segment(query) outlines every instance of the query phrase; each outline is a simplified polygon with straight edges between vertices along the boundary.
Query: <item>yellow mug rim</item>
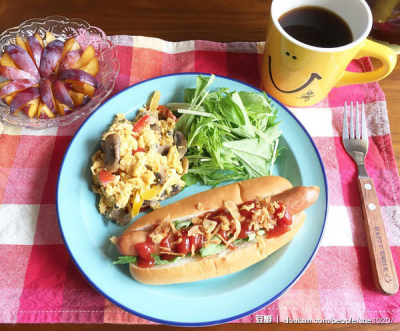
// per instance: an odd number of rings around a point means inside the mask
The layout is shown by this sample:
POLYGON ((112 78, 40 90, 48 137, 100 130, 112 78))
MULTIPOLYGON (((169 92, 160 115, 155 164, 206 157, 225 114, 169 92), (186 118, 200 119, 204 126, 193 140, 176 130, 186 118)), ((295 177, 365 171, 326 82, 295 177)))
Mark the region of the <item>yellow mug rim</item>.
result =
MULTIPOLYGON (((281 0, 273 0, 271 7, 271 17, 275 26, 283 36, 289 40, 293 43, 299 46, 312 51, 329 53, 336 52, 340 52, 345 51, 354 47, 358 45, 365 40, 368 36, 372 28, 373 20, 371 11, 366 1, 362 0, 357 0, 365 10, 367 17, 367 26, 363 33, 359 37, 348 44, 343 46, 330 48, 325 48, 313 46, 303 43, 290 36, 282 27, 279 23, 279 18, 274 15, 277 6, 282 3, 281 0)), ((286 13, 293 9, 308 5, 310 4, 305 3, 303 4, 297 5, 284 12, 286 13)), ((316 6, 319 7, 324 8, 326 7, 320 6, 316 6)))

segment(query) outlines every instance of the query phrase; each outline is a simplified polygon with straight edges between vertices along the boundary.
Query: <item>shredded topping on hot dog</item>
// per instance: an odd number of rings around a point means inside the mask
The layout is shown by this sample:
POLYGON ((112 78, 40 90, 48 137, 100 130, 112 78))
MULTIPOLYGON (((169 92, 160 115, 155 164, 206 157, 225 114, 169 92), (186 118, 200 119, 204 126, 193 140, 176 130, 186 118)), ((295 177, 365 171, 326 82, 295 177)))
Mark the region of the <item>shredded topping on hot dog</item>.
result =
POLYGON ((246 210, 248 211, 254 208, 255 206, 253 202, 252 204, 248 205, 243 205, 241 208, 241 210, 246 210))
POLYGON ((193 228, 192 226, 188 232, 188 236, 203 235, 203 230, 201 229, 201 225, 194 225, 193 228))
POLYGON ((160 223, 149 236, 153 244, 158 245, 162 254, 167 255, 184 256, 187 254, 193 256, 202 248, 206 248, 212 245, 218 245, 222 244, 233 249, 235 242, 239 240, 250 238, 250 234, 253 233, 251 240, 257 239, 259 249, 263 249, 266 245, 265 241, 260 230, 267 232, 274 229, 282 219, 287 228, 291 224, 290 215, 287 214, 287 208, 283 205, 275 201, 271 202, 270 198, 257 198, 257 199, 238 206, 233 202, 228 200, 224 201, 224 208, 213 211, 209 211, 193 218, 189 221, 182 221, 188 223, 180 226, 178 231, 174 224, 181 224, 177 221, 173 222, 169 216, 160 223), (183 247, 177 250, 177 246, 183 247), (167 240, 168 245, 164 245, 167 240), (185 253, 179 250, 182 249, 185 253))
POLYGON ((163 239, 168 237, 171 233, 175 235, 181 236, 181 233, 177 230, 176 229, 172 221, 171 220, 169 214, 156 228, 153 232, 149 235, 152 240, 154 244, 160 244, 163 239))
POLYGON ((244 218, 239 212, 237 205, 232 202, 233 201, 226 200, 225 202, 224 200, 224 205, 228 210, 231 215, 235 220, 239 220, 239 222, 243 220, 244 218))
POLYGON ((221 229, 224 231, 229 231, 230 229, 230 222, 226 216, 220 215, 222 216, 217 216, 216 219, 220 221, 221 229))
POLYGON ((235 226, 235 232, 234 232, 232 237, 228 240, 227 245, 230 245, 233 241, 237 239, 241 231, 241 222, 244 218, 239 212, 237 205, 235 204, 231 201, 225 201, 224 204, 225 206, 228 210, 233 218, 235 226))
POLYGON ((271 217, 275 212, 275 208, 280 206, 275 202, 271 203, 269 198, 262 199, 258 198, 256 204, 257 209, 253 213, 249 228, 257 232, 260 229, 264 229, 267 231, 274 228, 276 225, 276 221, 275 217, 271 217))

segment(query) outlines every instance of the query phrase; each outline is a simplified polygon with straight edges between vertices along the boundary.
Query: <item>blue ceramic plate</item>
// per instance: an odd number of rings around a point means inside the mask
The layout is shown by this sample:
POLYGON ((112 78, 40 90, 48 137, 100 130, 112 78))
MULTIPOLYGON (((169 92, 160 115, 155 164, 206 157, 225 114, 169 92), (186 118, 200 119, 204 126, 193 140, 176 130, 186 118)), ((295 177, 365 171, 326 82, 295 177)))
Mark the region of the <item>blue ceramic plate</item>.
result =
MULTIPOLYGON (((291 181, 294 185, 318 185, 321 189, 320 199, 307 212, 307 219, 302 229, 290 243, 263 261, 241 272, 213 279, 193 283, 158 286, 149 286, 138 283, 130 276, 127 265, 118 265, 111 268, 112 261, 117 259, 118 254, 115 248, 109 242, 109 236, 122 234, 124 230, 106 220, 97 210, 98 196, 91 192, 91 156, 100 148, 99 141, 102 134, 111 124, 116 113, 124 113, 128 119, 133 119, 137 110, 146 102, 155 90, 159 90, 162 95, 160 103, 182 101, 184 88, 195 87, 197 74, 191 73, 163 76, 148 80, 127 88, 105 103, 86 120, 74 137, 67 151, 60 172, 57 191, 57 208, 59 224, 66 247, 78 268, 91 285, 104 296, 118 306, 134 314, 153 321, 171 325, 188 326, 202 326, 219 324, 240 318, 256 311, 273 302, 298 280, 309 264, 316 253, 324 229, 327 211, 327 182, 323 164, 317 149, 309 135, 293 114, 277 101, 273 101, 278 110, 282 133, 279 145, 288 147, 286 151, 280 158, 274 169, 274 174, 283 176, 291 181)), ((228 87, 232 90, 241 91, 260 91, 253 87, 233 79, 217 76, 212 87, 228 87)), ((206 186, 197 185, 184 190, 175 197, 163 203, 164 205, 211 188, 206 186)))

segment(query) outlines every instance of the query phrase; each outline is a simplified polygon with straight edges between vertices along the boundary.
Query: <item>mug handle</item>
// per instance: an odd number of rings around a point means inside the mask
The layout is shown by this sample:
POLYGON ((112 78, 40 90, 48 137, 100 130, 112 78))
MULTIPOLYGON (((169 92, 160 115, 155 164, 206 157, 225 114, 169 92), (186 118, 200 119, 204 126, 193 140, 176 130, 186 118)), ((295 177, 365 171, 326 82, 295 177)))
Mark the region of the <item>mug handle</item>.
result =
POLYGON ((366 56, 368 56, 379 59, 383 65, 375 70, 369 72, 357 73, 346 71, 344 73, 339 81, 336 85, 336 87, 353 84, 360 84, 374 82, 382 79, 389 75, 393 70, 395 66, 397 61, 397 57, 395 52, 390 48, 373 41, 366 39, 363 45, 357 54, 356 59, 366 56))

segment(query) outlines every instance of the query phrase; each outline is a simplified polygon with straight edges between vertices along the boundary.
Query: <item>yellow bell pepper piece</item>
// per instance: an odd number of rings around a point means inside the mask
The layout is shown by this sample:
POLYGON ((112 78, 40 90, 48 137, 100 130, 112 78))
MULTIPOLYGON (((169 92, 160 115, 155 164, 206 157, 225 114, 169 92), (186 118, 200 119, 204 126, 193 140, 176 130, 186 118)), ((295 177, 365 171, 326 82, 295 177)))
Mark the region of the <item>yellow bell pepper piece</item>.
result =
POLYGON ((137 215, 140 211, 141 206, 143 205, 143 201, 144 201, 141 197, 139 191, 138 192, 137 191, 133 200, 132 208, 130 214, 131 217, 133 217, 137 215))
POLYGON ((154 198, 161 192, 162 188, 162 186, 160 185, 156 185, 145 191, 141 192, 141 198, 144 200, 150 200, 154 198))

